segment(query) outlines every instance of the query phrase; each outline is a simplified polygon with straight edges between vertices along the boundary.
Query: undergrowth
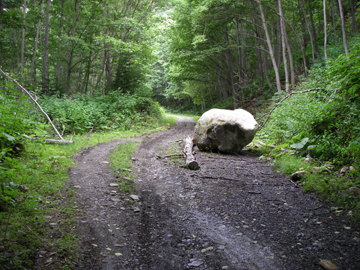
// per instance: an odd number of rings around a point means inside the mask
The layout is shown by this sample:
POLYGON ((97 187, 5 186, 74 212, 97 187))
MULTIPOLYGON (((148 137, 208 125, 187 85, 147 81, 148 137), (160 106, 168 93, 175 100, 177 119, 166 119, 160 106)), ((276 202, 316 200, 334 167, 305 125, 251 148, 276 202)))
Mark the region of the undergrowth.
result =
MULTIPOLYGON (((269 120, 255 138, 265 144, 263 152, 264 156, 273 156, 276 168, 283 173, 290 175, 297 171, 304 170, 308 172, 302 179, 302 184, 307 191, 315 191, 325 200, 335 202, 338 206, 348 210, 350 215, 360 219, 360 89, 360 46, 357 37, 352 41, 353 47, 348 55, 335 55, 327 62, 321 59, 315 64, 310 72, 310 78, 297 87, 296 91, 300 92, 309 89, 319 89, 305 93, 294 94, 276 107, 269 120)), ((282 94, 274 96, 274 101, 281 100, 286 94, 282 94)))

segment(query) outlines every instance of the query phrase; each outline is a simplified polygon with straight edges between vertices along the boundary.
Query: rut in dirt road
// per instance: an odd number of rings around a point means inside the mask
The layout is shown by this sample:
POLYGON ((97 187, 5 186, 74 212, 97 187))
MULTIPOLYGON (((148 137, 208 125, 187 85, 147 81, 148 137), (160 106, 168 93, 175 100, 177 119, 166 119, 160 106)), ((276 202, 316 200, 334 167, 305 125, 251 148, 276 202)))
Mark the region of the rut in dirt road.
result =
POLYGON ((72 183, 76 186, 75 193, 79 214, 77 229, 82 242, 83 263, 77 269, 287 269, 321 269, 320 259, 330 260, 341 269, 360 269, 359 254, 359 226, 351 221, 342 213, 336 213, 312 194, 306 193, 283 176, 272 171, 268 163, 259 160, 257 155, 244 151, 239 155, 226 155, 198 152, 197 159, 200 165, 200 170, 192 171, 182 167, 182 161, 156 158, 170 152, 181 152, 182 148, 177 142, 193 132, 194 122, 182 118, 175 129, 148 135, 137 139, 140 143, 134 156, 133 169, 135 176, 136 189, 132 193, 138 196, 140 200, 134 200, 109 185, 117 181, 107 165, 107 158, 111 150, 126 140, 107 143, 85 151, 77 156, 78 166, 70 171, 72 183))

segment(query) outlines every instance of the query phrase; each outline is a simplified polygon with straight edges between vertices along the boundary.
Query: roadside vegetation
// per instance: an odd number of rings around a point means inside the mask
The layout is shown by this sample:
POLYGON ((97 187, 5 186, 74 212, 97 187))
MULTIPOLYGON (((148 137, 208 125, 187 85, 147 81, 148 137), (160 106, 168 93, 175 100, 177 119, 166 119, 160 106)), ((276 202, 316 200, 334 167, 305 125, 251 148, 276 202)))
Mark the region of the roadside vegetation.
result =
POLYGON ((262 148, 263 157, 272 157, 275 168, 281 172, 290 176, 296 172, 301 171, 307 171, 298 179, 305 189, 311 191, 316 191, 323 199, 335 202, 334 209, 348 211, 348 215, 360 218, 360 98, 360 65, 359 56, 360 52, 359 37, 350 40, 350 53, 346 55, 341 54, 341 46, 333 46, 328 49, 331 56, 327 64, 324 59, 320 59, 309 72, 310 77, 297 87, 294 92, 299 94, 294 94, 279 104, 277 103, 284 98, 286 94, 274 96, 273 104, 263 110, 269 112, 273 106, 277 106, 266 123, 267 116, 258 121, 265 126, 257 134, 257 141, 265 144, 262 148), (299 92, 310 89, 315 90, 303 93, 299 92))
MULTIPOLYGON (((56 268, 72 268, 77 258, 78 241, 76 235, 72 231, 77 208, 72 201, 73 189, 69 186, 68 169, 75 165, 71 157, 85 147, 92 147, 98 144, 112 140, 127 137, 133 137, 152 132, 166 129, 174 122, 171 117, 166 117, 158 104, 149 99, 143 98, 117 96, 113 95, 107 98, 91 99, 82 96, 74 99, 72 103, 67 99, 50 98, 39 101, 48 112, 57 128, 65 133, 64 138, 74 142, 70 144, 47 144, 42 140, 54 133, 49 125, 44 123, 43 117, 32 104, 11 85, 7 85, 1 89, 0 105, 2 114, 0 129, 1 156, 0 161, 0 183, 1 187, 0 202, 0 253, 0 264, 6 268, 17 269, 30 269, 37 258, 41 258, 44 253, 53 253, 48 264, 56 268), (127 119, 122 122, 118 119, 127 119)), ((125 161, 129 162, 136 145, 132 142, 115 151, 111 158, 115 170, 131 168, 131 163, 121 164, 125 161)), ((126 192, 130 191, 133 186, 130 173, 123 170, 122 175, 129 181, 123 183, 121 187, 126 192)))

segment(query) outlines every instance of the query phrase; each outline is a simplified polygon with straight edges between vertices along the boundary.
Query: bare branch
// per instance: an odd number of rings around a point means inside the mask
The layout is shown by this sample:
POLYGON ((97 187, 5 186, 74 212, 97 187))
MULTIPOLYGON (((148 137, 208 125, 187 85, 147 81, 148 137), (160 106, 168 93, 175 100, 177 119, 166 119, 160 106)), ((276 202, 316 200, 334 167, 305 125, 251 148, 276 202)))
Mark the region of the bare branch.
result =
POLYGON ((63 139, 61 135, 56 128, 52 122, 49 116, 44 111, 34 97, 21 85, 14 79, 7 74, 1 69, 0 68, 0 72, 5 76, 11 80, 19 86, 21 90, 25 92, 31 99, 36 105, 39 109, 45 116, 51 125, 55 132, 61 140, 62 143, 73 143, 72 141, 68 141, 63 139))
POLYGON ((268 117, 265 121, 261 126, 258 131, 260 131, 265 125, 268 121, 272 112, 276 109, 275 108, 292 95, 295 94, 307 93, 308 92, 322 90, 326 90, 323 88, 312 88, 314 89, 309 89, 297 92, 294 92, 290 93, 287 95, 281 100, 277 103, 275 105, 269 112, 256 119, 256 121, 260 120, 261 119, 267 115, 268 115, 268 117))

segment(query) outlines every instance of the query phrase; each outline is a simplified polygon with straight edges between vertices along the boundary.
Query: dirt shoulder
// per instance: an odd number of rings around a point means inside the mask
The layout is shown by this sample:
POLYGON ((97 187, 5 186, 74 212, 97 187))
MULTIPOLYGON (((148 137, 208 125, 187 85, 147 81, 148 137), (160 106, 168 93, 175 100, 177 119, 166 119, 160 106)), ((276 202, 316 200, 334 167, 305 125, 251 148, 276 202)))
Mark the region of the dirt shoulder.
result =
POLYGON ((108 157, 111 150, 131 139, 109 142, 84 151, 75 156, 79 166, 70 170, 71 182, 74 188, 76 201, 79 211, 77 224, 75 228, 82 242, 81 252, 84 259, 76 268, 81 269, 321 269, 320 259, 331 260, 340 269, 360 269, 359 226, 348 219, 343 212, 337 213, 331 210, 329 205, 317 199, 314 194, 306 193, 284 176, 272 171, 268 163, 259 160, 257 155, 244 151, 239 155, 222 155, 214 153, 197 152, 197 159, 201 167, 197 172, 181 167, 181 162, 156 158, 167 153, 169 149, 181 152, 182 147, 176 141, 184 138, 192 133, 194 122, 186 118, 178 123, 176 128, 138 138, 139 146, 134 156, 133 169, 135 176, 136 190, 132 193, 139 198, 126 196, 109 185, 116 182, 115 176, 108 167, 108 157))

